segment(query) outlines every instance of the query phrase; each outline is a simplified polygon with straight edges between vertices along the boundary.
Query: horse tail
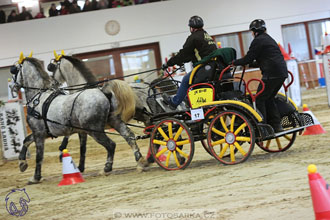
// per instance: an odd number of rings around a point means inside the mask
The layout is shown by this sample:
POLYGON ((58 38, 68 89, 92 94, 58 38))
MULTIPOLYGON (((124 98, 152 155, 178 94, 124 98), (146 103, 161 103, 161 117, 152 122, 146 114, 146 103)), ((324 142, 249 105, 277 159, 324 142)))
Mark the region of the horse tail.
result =
POLYGON ((117 101, 117 108, 115 111, 115 115, 120 115, 122 120, 122 121, 127 122, 132 119, 135 114, 136 100, 135 95, 131 87, 125 81, 121 80, 112 80, 110 81, 109 81, 104 85, 102 89, 103 93, 108 94, 112 92, 115 96, 117 101))

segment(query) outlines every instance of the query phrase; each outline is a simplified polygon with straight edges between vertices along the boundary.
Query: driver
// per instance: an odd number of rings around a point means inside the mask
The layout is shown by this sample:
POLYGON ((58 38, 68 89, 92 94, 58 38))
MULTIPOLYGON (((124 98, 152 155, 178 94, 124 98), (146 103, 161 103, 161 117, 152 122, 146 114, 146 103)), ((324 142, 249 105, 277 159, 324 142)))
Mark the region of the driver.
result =
MULTIPOLYGON (((197 16, 192 16, 189 20, 189 24, 191 35, 187 38, 185 43, 180 51, 173 57, 168 60, 167 64, 163 64, 162 68, 165 69, 169 66, 174 66, 175 64, 180 65, 184 63, 192 61, 194 63, 199 61, 217 49, 217 47, 211 36, 203 29, 204 23, 201 17, 197 16)), ((181 83, 176 95, 172 98, 165 93, 163 95, 164 102, 169 105, 171 109, 175 110, 176 108, 184 99, 189 86, 189 80, 191 72, 184 76, 181 83)))
MULTIPOLYGON (((276 133, 283 131, 281 124, 281 119, 279 111, 275 102, 275 97, 288 75, 286 63, 277 43, 266 32, 266 27, 265 22, 261 19, 256 19, 250 23, 249 30, 251 31, 254 38, 247 53, 244 57, 233 62, 233 66, 251 64, 255 59, 260 68, 265 88, 263 92, 257 97, 256 102, 257 107, 264 117, 264 121, 272 126, 276 133)), ((262 85, 259 83, 258 91, 262 90, 262 85)))

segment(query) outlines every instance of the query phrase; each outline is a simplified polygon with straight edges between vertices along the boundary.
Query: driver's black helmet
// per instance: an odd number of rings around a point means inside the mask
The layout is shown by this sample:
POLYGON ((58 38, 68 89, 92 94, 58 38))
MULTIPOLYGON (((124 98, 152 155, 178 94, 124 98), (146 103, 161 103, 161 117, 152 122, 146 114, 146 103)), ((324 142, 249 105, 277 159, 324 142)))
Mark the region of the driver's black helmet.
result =
POLYGON ((201 17, 197 16, 193 16, 189 19, 189 23, 188 25, 193 28, 202 28, 204 25, 204 23, 201 17))
POLYGON ((252 32, 257 32, 262 33, 266 31, 266 25, 264 20, 260 19, 256 19, 254 20, 250 23, 249 30, 254 31, 252 32))

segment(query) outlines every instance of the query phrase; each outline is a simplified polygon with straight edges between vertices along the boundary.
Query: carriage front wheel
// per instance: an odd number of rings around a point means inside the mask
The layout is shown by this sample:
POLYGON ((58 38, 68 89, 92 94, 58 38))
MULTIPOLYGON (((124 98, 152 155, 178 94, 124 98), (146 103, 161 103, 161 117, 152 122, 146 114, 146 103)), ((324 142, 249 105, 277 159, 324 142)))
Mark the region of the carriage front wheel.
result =
POLYGON ((255 132, 253 127, 251 123, 247 118, 247 117, 236 111, 224 111, 219 114, 212 120, 207 133, 207 139, 209 148, 214 157, 219 161, 224 164, 232 165, 237 164, 243 162, 248 159, 254 148, 255 140, 255 132))
POLYGON ((161 121, 154 127, 150 139, 150 144, 151 152, 155 160, 158 165, 166 170, 177 170, 186 168, 190 163, 193 157, 194 153, 194 141, 193 136, 186 124, 174 118, 170 118, 161 121))

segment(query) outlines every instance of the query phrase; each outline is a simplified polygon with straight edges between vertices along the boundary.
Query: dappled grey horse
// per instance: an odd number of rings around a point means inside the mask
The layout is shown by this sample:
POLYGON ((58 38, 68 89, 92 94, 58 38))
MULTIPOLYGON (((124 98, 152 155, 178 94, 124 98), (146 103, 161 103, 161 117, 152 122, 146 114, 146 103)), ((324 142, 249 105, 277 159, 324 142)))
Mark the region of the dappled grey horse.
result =
MULTIPOLYGON (((137 145, 134 134, 125 123, 138 114, 141 121, 146 122, 149 118, 139 110, 144 105, 139 101, 141 97, 138 98, 133 92, 130 86, 124 80, 112 80, 105 83, 102 87, 102 91, 106 96, 111 97, 111 108, 112 120, 109 121, 109 125, 115 129, 127 142, 131 146, 137 161, 141 158, 141 154, 137 145)), ((70 56, 61 55, 60 57, 56 57, 55 62, 50 64, 48 68, 53 74, 53 78, 60 83, 66 82, 69 87, 72 91, 76 91, 85 86, 99 86, 96 78, 81 60, 70 56)), ((86 135, 79 134, 81 139, 80 144, 80 158, 79 169, 83 172, 86 150, 86 135)), ((69 137, 65 137, 60 147, 60 152, 67 147, 69 137)))
MULTIPOLYGON (((49 76, 44 70, 39 60, 32 58, 25 58, 12 68, 14 74, 15 90, 25 87, 25 93, 27 101, 27 105, 28 111, 27 120, 32 132, 32 139, 36 144, 36 163, 35 174, 28 183, 38 183, 42 180, 41 169, 43 159, 45 138, 55 136, 67 136, 78 132, 82 132, 86 133, 95 139, 95 141, 104 146, 107 151, 107 155, 104 172, 108 173, 112 170, 115 148, 116 144, 104 133, 105 125, 114 117, 111 113, 111 106, 109 100, 98 88, 82 90, 76 93, 68 95, 60 94, 59 90, 54 90, 50 89, 52 79, 49 76)), ((26 140, 19 157, 20 161, 20 167, 26 167, 26 157, 27 145, 24 145, 28 142, 26 140)))

